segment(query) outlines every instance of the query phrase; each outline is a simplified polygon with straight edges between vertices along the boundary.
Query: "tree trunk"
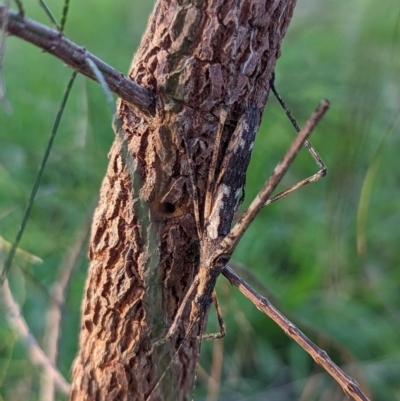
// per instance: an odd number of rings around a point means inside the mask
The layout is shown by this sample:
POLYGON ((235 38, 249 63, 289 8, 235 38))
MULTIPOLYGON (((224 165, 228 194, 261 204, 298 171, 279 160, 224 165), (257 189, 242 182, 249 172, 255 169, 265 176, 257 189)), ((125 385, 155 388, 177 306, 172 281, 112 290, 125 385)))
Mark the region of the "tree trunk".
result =
POLYGON ((242 199, 245 176, 255 136, 268 95, 269 83, 296 0, 158 0, 130 71, 130 78, 157 94, 156 115, 145 115, 123 101, 119 102, 115 124, 117 136, 109 154, 110 162, 102 185, 99 204, 94 215, 89 255, 90 265, 83 304, 79 354, 74 364, 71 400, 187 400, 193 385, 200 343, 198 339, 204 327, 192 311, 194 302, 189 302, 170 341, 153 348, 154 342, 163 338, 171 325, 187 291, 197 274, 200 265, 229 231, 234 214, 242 199), (165 368, 168 376, 159 380, 165 368))

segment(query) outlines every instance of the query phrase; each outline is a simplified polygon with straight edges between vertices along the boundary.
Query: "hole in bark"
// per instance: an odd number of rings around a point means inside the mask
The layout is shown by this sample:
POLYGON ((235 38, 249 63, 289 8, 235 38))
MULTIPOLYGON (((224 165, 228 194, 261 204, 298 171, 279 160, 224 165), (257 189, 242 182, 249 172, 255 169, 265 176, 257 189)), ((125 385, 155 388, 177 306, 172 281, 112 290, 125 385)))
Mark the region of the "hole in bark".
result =
POLYGON ((175 212, 175 205, 169 202, 164 202, 160 204, 159 212, 166 214, 171 214, 175 212))

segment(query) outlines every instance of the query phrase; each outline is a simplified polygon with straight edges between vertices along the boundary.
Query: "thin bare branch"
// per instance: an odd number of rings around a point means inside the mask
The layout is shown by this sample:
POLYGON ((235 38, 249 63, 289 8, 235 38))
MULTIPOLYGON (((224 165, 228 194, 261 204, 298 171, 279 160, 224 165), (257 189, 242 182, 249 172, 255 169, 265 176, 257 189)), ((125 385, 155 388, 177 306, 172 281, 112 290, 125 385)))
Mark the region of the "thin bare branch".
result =
POLYGON ((357 382, 341 370, 330 358, 325 351, 321 349, 316 345, 303 333, 271 304, 266 298, 261 296, 228 266, 225 266, 222 274, 229 280, 231 284, 238 288, 257 308, 271 318, 285 333, 289 337, 302 347, 314 360, 318 364, 324 368, 337 382, 342 388, 346 395, 357 401, 369 401, 369 399, 361 390, 357 382))
POLYGON ((312 131, 329 107, 329 102, 323 99, 318 106, 299 133, 296 138, 292 143, 290 147, 276 167, 264 186, 227 236, 221 242, 217 250, 213 255, 212 260, 216 259, 222 255, 231 255, 236 247, 239 241, 251 223, 265 204, 280 181, 307 138, 309 137, 312 131))
POLYGON ((359 366, 357 359, 346 346, 338 341, 330 335, 307 320, 298 315, 294 314, 289 310, 284 308, 269 288, 264 284, 246 267, 235 261, 230 261, 229 264, 244 280, 249 282, 259 291, 264 293, 276 306, 279 310, 293 322, 297 325, 310 332, 313 333, 314 337, 318 338, 318 342, 330 347, 339 354, 342 360, 346 362, 346 366, 351 366, 352 372, 352 377, 356 376, 358 382, 360 382, 363 388, 369 390, 359 366))
POLYGON ((0 304, 4 310, 11 325, 21 339, 26 345, 31 362, 35 365, 40 367, 45 370, 46 375, 51 376, 58 389, 65 394, 69 394, 70 390, 70 385, 44 353, 31 333, 27 324, 21 313, 19 306, 13 297, 9 287, 8 280, 6 279, 3 284, 2 288, 0 290, 0 297, 1 301, 0 304))
POLYGON ((80 73, 93 80, 98 82, 95 74, 86 61, 89 58, 98 68, 104 76, 108 86, 115 94, 124 100, 133 105, 143 112, 149 114, 154 114, 155 110, 155 103, 153 93, 137 84, 95 56, 90 53, 84 48, 70 41, 59 32, 35 21, 23 17, 15 11, 9 10, 8 12, 4 5, 0 5, 0 29, 5 28, 7 32, 29 42, 51 54, 61 60, 66 64, 80 73))

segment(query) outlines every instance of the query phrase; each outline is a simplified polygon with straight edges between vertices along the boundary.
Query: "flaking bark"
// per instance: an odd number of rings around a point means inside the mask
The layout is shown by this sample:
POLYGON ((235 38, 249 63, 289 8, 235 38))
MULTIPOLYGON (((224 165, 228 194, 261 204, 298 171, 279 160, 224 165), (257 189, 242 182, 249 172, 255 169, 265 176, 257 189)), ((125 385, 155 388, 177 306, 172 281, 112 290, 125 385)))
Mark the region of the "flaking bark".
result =
POLYGON ((280 53, 280 46, 293 12, 295 0, 222 0, 208 1, 160 0, 156 4, 140 46, 134 58, 129 76, 137 83, 156 93, 156 116, 145 115, 124 101, 119 102, 116 123, 116 138, 109 155, 110 161, 101 189, 99 204, 94 215, 89 255, 90 265, 83 304, 79 354, 73 369, 72 400, 146 400, 156 386, 151 400, 188 399, 193 383, 199 347, 200 323, 196 320, 188 337, 183 341, 193 320, 189 303, 171 340, 167 343, 153 349, 152 344, 164 335, 170 326, 186 292, 196 276, 200 263, 229 231, 233 216, 240 201, 254 139, 268 95, 270 78, 280 53), (167 376, 157 388, 158 379, 177 351, 167 376))

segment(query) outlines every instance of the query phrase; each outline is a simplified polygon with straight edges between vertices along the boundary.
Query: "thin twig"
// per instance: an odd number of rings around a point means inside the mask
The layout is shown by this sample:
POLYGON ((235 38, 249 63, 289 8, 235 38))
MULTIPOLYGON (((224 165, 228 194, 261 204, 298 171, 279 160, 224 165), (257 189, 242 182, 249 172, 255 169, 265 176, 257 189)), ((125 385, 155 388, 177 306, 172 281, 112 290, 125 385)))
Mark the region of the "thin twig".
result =
MULTIPOLYGON (((250 282, 252 286, 256 287, 258 291, 263 292, 276 306, 280 311, 297 325, 311 332, 318 340, 318 342, 328 345, 338 353, 343 361, 345 361, 348 366, 354 366, 353 370, 355 371, 357 364, 357 358, 345 346, 328 334, 305 319, 299 316, 294 314, 282 306, 279 301, 268 287, 259 280, 249 269, 237 262, 231 261, 228 263, 244 280, 250 282)), ((363 388, 367 389, 367 385, 359 368, 357 369, 357 380, 361 383, 363 388)))
POLYGON ((68 395, 70 391, 70 385, 44 353, 31 333, 27 324, 21 313, 19 306, 13 297, 9 287, 8 280, 6 279, 3 284, 2 288, 0 290, 0 296, 1 300, 0 304, 5 311, 7 317, 11 325, 26 345, 30 359, 33 364, 42 368, 48 376, 52 377, 54 382, 60 391, 68 395))
POLYGON ((212 257, 212 261, 223 255, 231 256, 241 238, 259 212, 263 207, 280 181, 305 141, 310 135, 312 131, 329 107, 329 102, 323 99, 306 123, 304 127, 300 131, 288 150, 278 164, 261 190, 230 232, 221 242, 218 248, 212 257))
POLYGON ((316 345, 303 333, 271 304, 266 298, 261 296, 228 266, 225 266, 222 274, 229 280, 231 284, 238 288, 258 309, 270 317, 285 333, 289 337, 302 347, 314 360, 318 364, 324 368, 337 382, 342 388, 346 395, 357 401, 369 401, 369 399, 361 390, 357 382, 341 370, 329 357, 326 352, 321 349, 316 345))
POLYGON ((30 19, 24 18, 14 11, 7 11, 4 5, 0 5, 0 30, 9 19, 5 28, 9 34, 14 35, 29 42, 51 54, 61 60, 66 64, 92 80, 98 81, 92 69, 88 64, 86 60, 88 58, 93 61, 104 76, 108 86, 115 94, 124 100, 133 105, 143 112, 149 114, 155 114, 155 102, 153 93, 137 84, 95 56, 90 53, 84 48, 72 42, 55 30, 30 19))

